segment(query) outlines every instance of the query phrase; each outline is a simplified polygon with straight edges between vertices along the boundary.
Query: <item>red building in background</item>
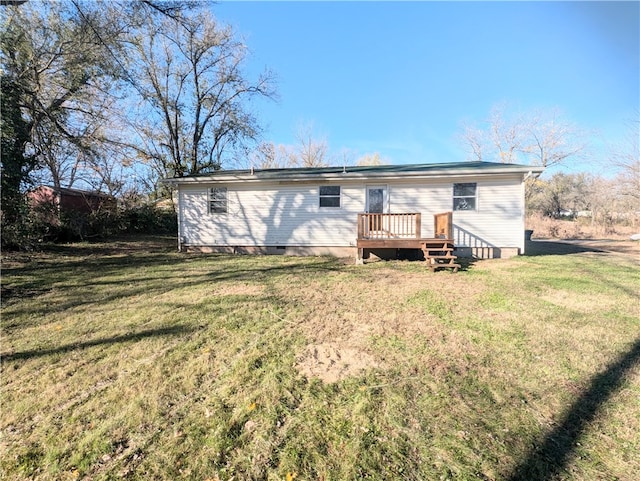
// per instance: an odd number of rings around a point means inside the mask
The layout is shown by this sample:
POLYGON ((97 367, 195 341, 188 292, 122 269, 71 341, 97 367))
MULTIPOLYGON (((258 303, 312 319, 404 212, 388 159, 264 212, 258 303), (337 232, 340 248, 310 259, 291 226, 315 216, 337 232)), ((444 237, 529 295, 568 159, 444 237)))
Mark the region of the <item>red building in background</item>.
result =
POLYGON ((115 211, 117 204, 115 197, 99 192, 65 188, 57 188, 46 186, 39 186, 31 191, 27 194, 33 208, 40 209, 44 212, 48 212, 50 217, 50 222, 54 224, 58 222, 60 214, 89 214, 93 212, 106 210, 115 211))

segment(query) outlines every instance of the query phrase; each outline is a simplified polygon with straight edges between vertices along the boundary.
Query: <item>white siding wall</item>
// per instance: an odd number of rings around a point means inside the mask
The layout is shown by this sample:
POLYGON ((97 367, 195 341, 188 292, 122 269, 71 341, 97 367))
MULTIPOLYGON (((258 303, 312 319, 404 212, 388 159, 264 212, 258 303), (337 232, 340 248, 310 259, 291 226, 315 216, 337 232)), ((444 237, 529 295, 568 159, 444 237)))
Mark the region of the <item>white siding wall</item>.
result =
POLYGON ((181 234, 186 244, 196 245, 265 246, 346 246, 355 245, 356 235, 357 213, 364 209, 364 189, 348 186, 341 186, 341 208, 319 208, 319 186, 310 184, 287 186, 268 185, 228 186, 228 214, 207 214, 207 191, 213 184, 205 187, 191 188, 181 187, 181 201, 181 234), (188 212, 190 206, 197 206, 193 215, 188 212), (193 197, 200 197, 201 201, 189 201, 193 197))
MULTIPOLYGON (((524 194, 520 178, 497 180, 477 180, 477 211, 453 211, 454 241, 457 246, 475 247, 479 248, 490 247, 519 247, 523 252, 524 248, 524 194)), ((449 210, 453 207, 451 203, 449 210)))
POLYGON ((417 212, 421 213, 421 236, 427 238, 434 236, 433 215, 439 213, 450 211, 452 204, 452 183, 443 181, 436 181, 432 182, 412 183, 394 183, 389 186, 389 191, 391 208, 391 212, 417 212))
MULTIPOLYGON (((208 189, 214 185, 180 186, 180 234, 186 244, 206 246, 354 246, 357 233, 357 213, 365 212, 366 182, 330 183, 322 185, 341 185, 341 208, 319 208, 319 184, 304 184, 282 185, 272 184, 228 185, 228 214, 209 214, 207 207, 208 189)), ((524 247, 524 210, 521 177, 514 176, 509 178, 463 178, 458 182, 477 182, 477 211, 456 211, 453 215, 455 244, 462 247, 524 247)), ((433 214, 451 211, 453 206, 453 180, 387 182, 390 212, 420 212, 422 216, 422 237, 433 237, 433 214)))

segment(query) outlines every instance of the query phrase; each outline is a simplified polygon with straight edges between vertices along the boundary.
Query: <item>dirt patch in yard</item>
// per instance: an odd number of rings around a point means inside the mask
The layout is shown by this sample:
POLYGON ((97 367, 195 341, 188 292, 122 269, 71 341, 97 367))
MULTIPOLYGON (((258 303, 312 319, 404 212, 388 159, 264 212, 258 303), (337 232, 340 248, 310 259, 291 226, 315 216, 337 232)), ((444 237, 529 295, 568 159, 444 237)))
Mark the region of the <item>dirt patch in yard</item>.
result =
POLYGON ((449 294, 463 290, 469 295, 479 294, 486 289, 481 278, 473 279, 448 272, 431 273, 426 268, 413 271, 398 269, 397 262, 390 262, 389 267, 361 268, 358 283, 349 276, 336 276, 333 282, 309 281, 302 290, 290 290, 285 295, 287 303, 298 307, 296 327, 307 339, 307 346, 298 353, 296 367, 305 376, 319 378, 325 382, 330 383, 361 374, 363 370, 391 367, 396 360, 395 354, 405 351, 405 343, 411 343, 416 339, 422 339, 434 349, 430 355, 437 352, 441 343, 451 344, 457 342, 456 334, 449 333, 437 316, 424 306, 431 301, 422 299, 426 295, 445 310, 453 309, 455 305, 463 300, 449 294), (388 349, 379 349, 378 343, 395 345, 388 349))
POLYGON ((327 383, 333 383, 350 376, 356 375, 368 369, 378 367, 379 365, 374 358, 370 355, 357 349, 350 348, 346 348, 340 345, 331 343, 315 344, 308 345, 298 359, 296 366, 301 373, 308 377, 316 377, 327 383))

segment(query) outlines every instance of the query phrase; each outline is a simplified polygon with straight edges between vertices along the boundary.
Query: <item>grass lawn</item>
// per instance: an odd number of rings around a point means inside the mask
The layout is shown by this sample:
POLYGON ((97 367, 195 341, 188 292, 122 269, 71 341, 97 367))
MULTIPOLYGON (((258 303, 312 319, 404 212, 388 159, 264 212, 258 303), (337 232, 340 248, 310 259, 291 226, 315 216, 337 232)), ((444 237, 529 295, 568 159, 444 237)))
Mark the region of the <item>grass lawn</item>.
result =
POLYGON ((429 273, 421 262, 380 262, 358 267, 337 259, 178 254, 171 238, 58 246, 41 253, 4 256, 2 277, 0 461, 2 479, 279 480, 635 480, 640 470, 640 261, 637 256, 590 252, 475 262, 463 271, 429 273))

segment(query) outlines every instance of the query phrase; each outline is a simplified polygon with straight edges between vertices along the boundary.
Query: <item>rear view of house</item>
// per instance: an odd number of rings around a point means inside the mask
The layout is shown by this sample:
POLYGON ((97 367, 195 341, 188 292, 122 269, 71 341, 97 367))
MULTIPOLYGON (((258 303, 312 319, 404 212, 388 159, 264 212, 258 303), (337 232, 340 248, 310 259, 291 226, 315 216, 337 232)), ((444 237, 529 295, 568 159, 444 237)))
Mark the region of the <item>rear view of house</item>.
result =
POLYGON ((448 239, 455 247, 457 254, 484 258, 513 256, 524 252, 524 219, 525 215, 524 182, 527 177, 543 169, 529 166, 481 162, 464 163, 249 170, 232 170, 166 180, 178 187, 179 221, 179 249, 217 252, 353 256, 366 255, 366 250, 420 247, 415 240, 448 239))

